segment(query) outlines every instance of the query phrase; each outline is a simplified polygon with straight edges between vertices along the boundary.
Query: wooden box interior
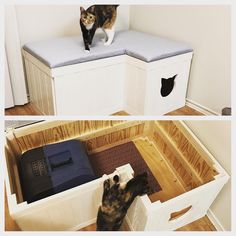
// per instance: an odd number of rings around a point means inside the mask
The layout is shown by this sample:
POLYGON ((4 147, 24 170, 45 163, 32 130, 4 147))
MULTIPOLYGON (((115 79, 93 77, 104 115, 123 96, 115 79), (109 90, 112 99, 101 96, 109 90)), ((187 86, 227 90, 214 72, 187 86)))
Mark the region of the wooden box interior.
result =
POLYGON ((22 193, 19 178, 17 163, 22 153, 30 149, 44 145, 70 139, 78 139, 83 141, 86 147, 88 153, 95 153, 118 145, 129 141, 133 141, 146 163, 161 186, 162 190, 149 196, 152 202, 159 201, 164 202, 181 194, 213 180, 218 173, 214 167, 213 161, 208 157, 207 153, 201 144, 191 135, 182 122, 176 121, 120 121, 114 120, 106 121, 101 120, 97 121, 63 121, 45 122, 16 130, 9 131, 6 136, 6 146, 5 150, 8 175, 12 195, 16 193, 17 203, 23 202, 22 193))

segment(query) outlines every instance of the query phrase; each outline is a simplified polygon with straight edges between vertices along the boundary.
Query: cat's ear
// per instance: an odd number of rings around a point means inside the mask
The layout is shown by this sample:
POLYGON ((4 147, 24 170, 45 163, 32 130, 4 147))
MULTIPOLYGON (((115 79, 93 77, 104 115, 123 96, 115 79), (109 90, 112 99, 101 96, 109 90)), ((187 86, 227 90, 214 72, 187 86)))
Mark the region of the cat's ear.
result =
POLYGON ((94 5, 90 7, 90 12, 94 13, 95 9, 95 6, 94 5))
POLYGON ((161 82, 162 86, 163 84, 166 79, 165 78, 161 78, 161 82))
POLYGON ((81 5, 80 10, 81 13, 85 12, 85 10, 81 5))
POLYGON ((172 79, 175 79, 176 78, 177 74, 173 76, 172 79))

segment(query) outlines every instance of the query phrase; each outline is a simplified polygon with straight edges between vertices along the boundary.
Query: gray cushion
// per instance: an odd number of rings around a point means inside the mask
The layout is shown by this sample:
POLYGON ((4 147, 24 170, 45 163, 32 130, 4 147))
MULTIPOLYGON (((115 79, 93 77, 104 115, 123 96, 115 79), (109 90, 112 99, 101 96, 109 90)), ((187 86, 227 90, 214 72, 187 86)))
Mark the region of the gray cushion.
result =
POLYGON ((116 33, 113 43, 109 46, 104 46, 100 38, 105 36, 99 34, 95 35, 90 52, 88 53, 84 51, 83 40, 81 36, 77 37, 70 37, 58 38, 36 42, 27 43, 23 48, 51 68, 75 64, 105 58, 126 54, 146 62, 150 62, 173 56, 185 53, 192 51, 192 48, 187 44, 175 41, 160 37, 153 36, 149 34, 134 31, 130 31, 120 31, 116 33))

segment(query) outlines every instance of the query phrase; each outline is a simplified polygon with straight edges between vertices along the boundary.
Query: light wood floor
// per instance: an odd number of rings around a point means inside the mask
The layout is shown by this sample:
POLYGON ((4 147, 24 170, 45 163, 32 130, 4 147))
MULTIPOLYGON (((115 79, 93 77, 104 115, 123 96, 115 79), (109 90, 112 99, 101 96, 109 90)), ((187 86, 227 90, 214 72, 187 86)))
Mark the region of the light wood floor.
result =
MULTIPOLYGON (((136 140, 135 139, 134 143, 142 156, 149 167, 154 176, 162 187, 162 190, 149 196, 150 200, 153 202, 159 200, 163 202, 175 197, 185 192, 185 190, 178 178, 170 169, 169 165, 167 165, 163 157, 159 152, 157 148, 147 139, 142 139, 140 138, 136 140)), ((206 215, 205 217, 202 218, 183 227, 178 229, 178 231, 217 231, 213 225, 206 215)), ((7 201, 5 200, 5 228, 8 232, 8 230, 19 230, 19 228, 15 222, 11 218, 9 215, 7 201)), ((81 229, 81 231, 95 231, 97 225, 93 224, 81 229)), ((122 230, 124 231, 128 230, 127 226, 124 224, 122 230)))
POLYGON ((12 108, 5 109, 5 115, 9 116, 24 115, 22 116, 27 115, 42 115, 42 113, 41 113, 36 109, 35 108, 32 104, 28 103, 28 104, 20 106, 16 106, 12 108))
MULTIPOLYGON (((216 231, 215 227, 214 227, 210 221, 207 216, 206 216, 202 218, 193 222, 192 223, 178 229, 175 231, 216 231)), ((96 229, 96 224, 92 224, 80 230, 81 231, 95 231, 96 229)), ((126 227, 126 226, 123 225, 121 229, 121 231, 128 231, 126 227)))
MULTIPOLYGON (((34 108, 29 102, 28 104, 21 106, 16 106, 12 108, 6 109, 5 110, 5 115, 10 116, 23 115, 42 115, 42 113, 41 113, 34 108)), ((166 114, 166 115, 175 116, 196 116, 203 115, 203 114, 187 106, 184 106, 184 107, 171 112, 166 114)), ((121 111, 114 114, 112 115, 121 116, 125 116, 130 115, 124 111, 121 111)))

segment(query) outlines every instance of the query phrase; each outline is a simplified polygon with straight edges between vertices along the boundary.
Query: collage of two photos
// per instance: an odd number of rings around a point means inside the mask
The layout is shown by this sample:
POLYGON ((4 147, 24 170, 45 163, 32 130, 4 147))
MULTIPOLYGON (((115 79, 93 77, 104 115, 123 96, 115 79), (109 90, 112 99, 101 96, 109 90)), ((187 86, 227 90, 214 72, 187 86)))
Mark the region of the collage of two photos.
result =
POLYGON ((6 232, 15 231, 231 231, 231 92, 231 5, 225 5, 86 5, 79 2, 77 5, 5 5, 5 140, 4 207, 6 232))

